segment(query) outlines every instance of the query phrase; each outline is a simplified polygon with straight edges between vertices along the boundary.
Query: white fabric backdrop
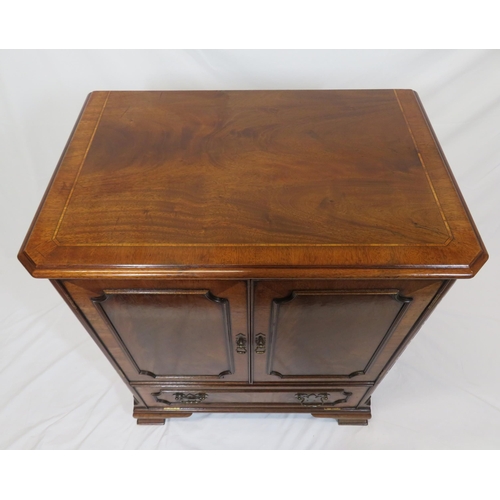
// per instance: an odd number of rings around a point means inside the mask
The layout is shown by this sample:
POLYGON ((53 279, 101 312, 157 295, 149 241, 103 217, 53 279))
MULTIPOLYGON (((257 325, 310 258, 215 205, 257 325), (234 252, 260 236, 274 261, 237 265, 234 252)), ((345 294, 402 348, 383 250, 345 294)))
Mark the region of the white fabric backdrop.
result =
POLYGON ((0 401, 0 449, 21 449, 136 449, 477 449, 500 448, 500 313, 498 302, 500 234, 500 51, 160 51, 0 51, 0 401), (458 281, 373 395, 372 401, 373 417, 368 427, 339 427, 334 420, 313 418, 305 415, 254 414, 200 415, 168 422, 162 427, 137 426, 131 416, 132 395, 48 281, 32 279, 15 257, 87 94, 92 90, 197 89, 296 89, 411 88, 418 91, 491 257, 475 279, 458 281))

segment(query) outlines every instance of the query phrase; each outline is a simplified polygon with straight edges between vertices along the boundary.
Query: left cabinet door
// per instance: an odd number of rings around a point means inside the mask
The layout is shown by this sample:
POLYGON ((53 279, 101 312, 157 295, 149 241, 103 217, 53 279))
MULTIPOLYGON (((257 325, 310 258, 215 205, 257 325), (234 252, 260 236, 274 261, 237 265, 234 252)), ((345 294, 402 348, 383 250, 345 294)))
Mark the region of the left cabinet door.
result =
POLYGON ((248 381, 247 283, 243 281, 199 281, 109 280, 71 280, 58 283, 62 293, 67 294, 76 307, 81 320, 87 323, 98 344, 130 383, 147 381, 186 382, 248 381))

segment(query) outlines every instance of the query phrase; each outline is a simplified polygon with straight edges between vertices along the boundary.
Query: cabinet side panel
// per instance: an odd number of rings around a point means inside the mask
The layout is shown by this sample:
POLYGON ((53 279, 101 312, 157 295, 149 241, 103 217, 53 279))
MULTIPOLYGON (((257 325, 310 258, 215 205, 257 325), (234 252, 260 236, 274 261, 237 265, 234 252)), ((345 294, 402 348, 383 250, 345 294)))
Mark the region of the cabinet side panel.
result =
POLYGON ((457 280, 446 280, 448 281, 443 281, 441 286, 437 291, 430 299, 428 304, 410 330, 407 334, 401 341, 398 347, 388 361, 380 373, 374 385, 368 389, 359 406, 361 406, 369 400, 373 392, 401 355, 439 303, 457 280))
POLYGON ((94 341, 109 361, 125 383, 134 396, 136 402, 141 406, 147 406, 142 398, 135 388, 132 387, 129 380, 118 364, 113 356, 101 340, 87 318, 75 302, 70 294, 62 282, 58 280, 50 280, 52 284, 90 335, 94 341))

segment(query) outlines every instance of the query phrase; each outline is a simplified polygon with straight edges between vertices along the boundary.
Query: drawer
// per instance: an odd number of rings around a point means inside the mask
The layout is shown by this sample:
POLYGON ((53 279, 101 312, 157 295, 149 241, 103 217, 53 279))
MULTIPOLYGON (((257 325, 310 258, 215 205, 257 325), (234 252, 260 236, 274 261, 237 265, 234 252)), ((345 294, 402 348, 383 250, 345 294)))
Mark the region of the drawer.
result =
POLYGON ((331 407, 346 408, 353 408, 363 401, 363 397, 370 387, 366 386, 326 387, 292 387, 284 389, 268 388, 253 388, 223 389, 215 387, 191 387, 177 388, 149 385, 145 386, 135 387, 149 408, 154 408, 166 410, 183 409, 193 411, 218 407, 231 407, 235 409, 249 408, 263 406, 267 408, 285 408, 292 407, 306 411, 312 408, 327 408, 331 407))

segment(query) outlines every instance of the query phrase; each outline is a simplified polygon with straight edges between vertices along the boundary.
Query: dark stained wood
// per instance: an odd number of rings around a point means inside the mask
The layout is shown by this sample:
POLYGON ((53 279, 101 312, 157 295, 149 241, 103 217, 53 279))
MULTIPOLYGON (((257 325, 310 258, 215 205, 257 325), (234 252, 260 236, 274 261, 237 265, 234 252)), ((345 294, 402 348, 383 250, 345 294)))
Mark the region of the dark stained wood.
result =
POLYGON ((168 376, 198 376, 209 375, 223 377, 234 373, 234 354, 228 300, 214 296, 209 290, 145 289, 105 290, 103 296, 92 300, 117 336, 140 373, 156 378, 168 376))
POLYGON ((141 398, 134 387, 130 386, 130 380, 124 372, 115 358, 112 352, 110 352, 97 333, 93 325, 83 313, 76 303, 74 299, 70 294, 62 282, 57 280, 51 280, 52 284, 77 318, 103 353, 125 383, 131 391, 134 397, 134 404, 140 407, 145 405, 141 398))
POLYGON ((109 94, 99 125, 54 237, 61 246, 166 246, 262 245, 266 246, 323 245, 446 245, 450 235, 394 94, 381 91, 375 101, 371 93, 305 93, 300 92, 256 93, 237 92, 109 94), (358 231, 351 231, 354 222, 358 231))
POLYGON ((19 257, 34 276, 54 278, 81 277, 191 277, 291 278, 340 277, 429 277, 447 278, 472 276, 488 258, 414 92, 379 90, 375 91, 238 91, 216 92, 94 92, 88 100, 36 221, 19 257))
POLYGON ((161 380, 180 381, 194 381, 211 380, 229 382, 248 381, 249 355, 237 353, 236 336, 242 334, 248 337, 246 298, 246 283, 239 281, 171 281, 75 280, 64 282, 64 286, 100 341, 111 354, 115 362, 127 377, 128 382, 161 380))
MULTIPOLYGON (((349 425, 366 426, 368 425, 368 421, 367 419, 359 418, 361 416, 358 416, 358 418, 339 418, 337 419, 338 425, 349 425)), ((317 414, 313 414, 313 416, 318 417, 318 415, 317 414)))
MULTIPOLYGON (((356 410, 336 408, 331 408, 330 411, 325 411, 318 413, 304 407, 299 409, 288 406, 282 406, 257 405, 244 408, 238 408, 237 413, 301 413, 310 414, 314 417, 336 419, 340 425, 367 425, 367 421, 372 417, 370 409, 356 410)), ((138 409, 134 411, 133 417, 141 420, 140 425, 146 425, 146 421, 153 420, 153 425, 162 425, 161 419, 181 417, 188 417, 192 414, 174 411, 138 409)), ((208 411, 211 413, 216 413, 237 412, 232 407, 214 406, 208 411)), ((199 409, 198 413, 208 412, 206 409, 199 409)))
POLYGON ((376 381, 388 361, 441 286, 440 281, 406 281, 400 280, 372 281, 285 280, 281 281, 257 281, 254 286, 254 335, 262 333, 266 336, 268 347, 266 354, 254 355, 254 382, 282 383, 288 380, 298 381, 337 380, 376 381))
POLYGON ((138 413, 133 416, 137 418, 137 425, 165 425, 165 418, 184 418, 189 417, 193 414, 189 413, 173 413, 166 415, 162 415, 162 418, 158 418, 157 414, 150 415, 142 413, 138 413), (143 418, 140 417, 143 416, 143 418))
MULTIPOLYGON (((322 290, 316 291, 300 290, 291 292, 287 297, 272 300, 271 320, 268 341, 267 373, 282 378, 294 378, 304 376, 327 376, 337 378, 351 378, 367 373, 378 352, 382 349, 403 314, 406 306, 411 299, 401 298, 398 291, 388 290, 374 290, 344 291, 322 290)), ((257 374, 254 380, 260 380, 257 374)))
POLYGON ((87 100, 18 256, 33 277, 49 278, 135 396, 133 415, 141 425, 162 425, 166 418, 186 417, 199 412, 295 412, 336 419, 340 425, 366 425, 371 416, 371 394, 456 279, 472 277, 489 258, 416 93, 408 90, 321 91, 93 92, 87 100))
POLYGON ((375 384, 370 388, 368 390, 363 399, 362 405, 369 403, 373 390, 379 385, 383 378, 392 367, 404 350, 415 336, 428 318, 455 282, 455 280, 451 280, 447 281, 443 281, 437 293, 432 298, 420 315, 415 321, 404 338, 399 338, 399 344, 390 358, 381 371, 375 384))
POLYGON ((249 386, 229 389, 220 385, 203 386, 199 384, 195 387, 188 386, 144 385, 134 386, 149 408, 158 408, 165 410, 211 411, 213 407, 231 407, 235 409, 248 409, 258 405, 263 405, 275 408, 289 408, 293 411, 297 410, 310 412, 317 409, 329 411, 333 408, 356 408, 360 403, 366 392, 368 385, 334 385, 306 386, 298 385, 278 388, 269 386, 263 387, 249 386))

